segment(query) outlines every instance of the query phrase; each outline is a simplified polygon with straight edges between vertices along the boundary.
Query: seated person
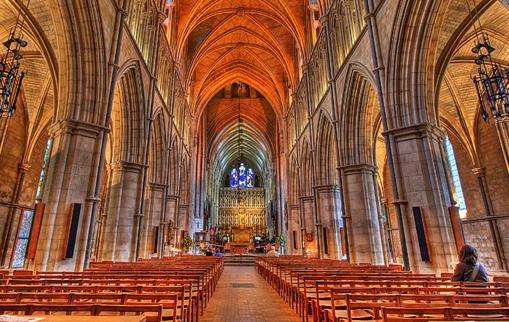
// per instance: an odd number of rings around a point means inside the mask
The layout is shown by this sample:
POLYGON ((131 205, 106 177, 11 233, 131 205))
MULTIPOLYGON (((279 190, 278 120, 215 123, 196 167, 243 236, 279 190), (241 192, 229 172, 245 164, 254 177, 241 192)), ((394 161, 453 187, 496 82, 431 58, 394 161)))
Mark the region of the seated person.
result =
POLYGON ((214 255, 214 256, 218 257, 222 257, 223 255, 223 254, 220 249, 219 247, 217 248, 216 249, 214 255))
POLYGON ((459 282, 480 282, 485 283, 489 282, 488 274, 486 268, 482 264, 478 262, 478 254, 476 249, 472 246, 468 245, 464 245, 461 249, 459 253, 459 258, 460 262, 456 265, 452 281, 459 282))
POLYGON ((277 257, 278 255, 278 254, 274 245, 273 244, 270 248, 270 249, 266 254, 267 257, 277 257))

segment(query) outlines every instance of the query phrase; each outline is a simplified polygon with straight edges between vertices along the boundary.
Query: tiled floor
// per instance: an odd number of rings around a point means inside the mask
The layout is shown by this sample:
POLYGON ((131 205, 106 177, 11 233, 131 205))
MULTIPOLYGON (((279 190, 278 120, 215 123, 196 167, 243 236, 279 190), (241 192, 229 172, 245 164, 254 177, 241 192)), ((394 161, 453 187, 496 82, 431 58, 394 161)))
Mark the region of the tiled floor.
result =
POLYGON ((235 267, 225 267, 215 292, 205 311, 205 313, 199 321, 208 322, 296 322, 300 321, 299 317, 257 273, 254 267, 248 267, 239 266, 235 267))

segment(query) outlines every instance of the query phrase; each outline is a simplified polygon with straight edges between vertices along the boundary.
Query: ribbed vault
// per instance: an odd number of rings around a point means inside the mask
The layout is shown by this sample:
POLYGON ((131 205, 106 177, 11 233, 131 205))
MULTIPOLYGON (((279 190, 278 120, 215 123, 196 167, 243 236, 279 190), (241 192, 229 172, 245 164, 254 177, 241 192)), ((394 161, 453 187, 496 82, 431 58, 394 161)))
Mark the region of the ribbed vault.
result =
POLYGON ((271 163, 276 150, 277 125, 276 116, 269 102, 256 91, 243 84, 241 89, 246 97, 239 97, 238 84, 233 84, 233 86, 221 91, 210 101, 204 114, 206 128, 207 148, 207 154, 209 158, 209 175, 214 184, 221 184, 229 170, 242 162, 253 168, 263 182, 268 183, 270 174, 273 167, 271 163), (232 89, 234 93, 233 98, 228 94, 232 89))
POLYGON ((230 1, 203 0, 193 1, 177 0, 175 4, 179 17, 177 37, 177 55, 180 60, 188 63, 182 67, 182 74, 186 76, 187 84, 190 91, 190 101, 198 115, 205 109, 210 99, 222 88, 229 83, 241 81, 257 89, 271 104, 278 114, 282 114, 282 109, 288 97, 288 89, 298 81, 298 64, 293 57, 302 57, 304 38, 305 7, 300 0, 244 0, 230 1))

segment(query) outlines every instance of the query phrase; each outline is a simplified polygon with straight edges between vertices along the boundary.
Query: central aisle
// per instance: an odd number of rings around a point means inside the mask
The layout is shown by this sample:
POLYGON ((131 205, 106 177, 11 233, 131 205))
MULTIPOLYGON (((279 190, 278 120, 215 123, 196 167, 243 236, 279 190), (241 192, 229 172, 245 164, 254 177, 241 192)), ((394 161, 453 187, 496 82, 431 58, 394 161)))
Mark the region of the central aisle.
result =
POLYGON ((203 316, 199 321, 208 322, 269 322, 273 321, 284 322, 297 322, 301 319, 256 272, 255 267, 251 266, 240 266, 232 267, 226 266, 218 283, 217 288, 212 297, 203 316))

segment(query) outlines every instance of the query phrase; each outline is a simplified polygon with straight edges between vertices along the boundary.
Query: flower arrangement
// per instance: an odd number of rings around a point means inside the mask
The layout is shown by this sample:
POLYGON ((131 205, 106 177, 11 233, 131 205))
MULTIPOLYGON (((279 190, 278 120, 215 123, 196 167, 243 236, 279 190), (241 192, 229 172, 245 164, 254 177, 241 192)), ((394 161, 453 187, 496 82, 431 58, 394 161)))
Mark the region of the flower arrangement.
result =
POLYGON ((187 235, 183 238, 182 243, 182 247, 185 252, 187 252, 191 249, 193 242, 193 241, 190 236, 187 235))
POLYGON ((286 242, 285 236, 283 235, 279 235, 277 238, 277 243, 281 246, 285 246, 286 242))

